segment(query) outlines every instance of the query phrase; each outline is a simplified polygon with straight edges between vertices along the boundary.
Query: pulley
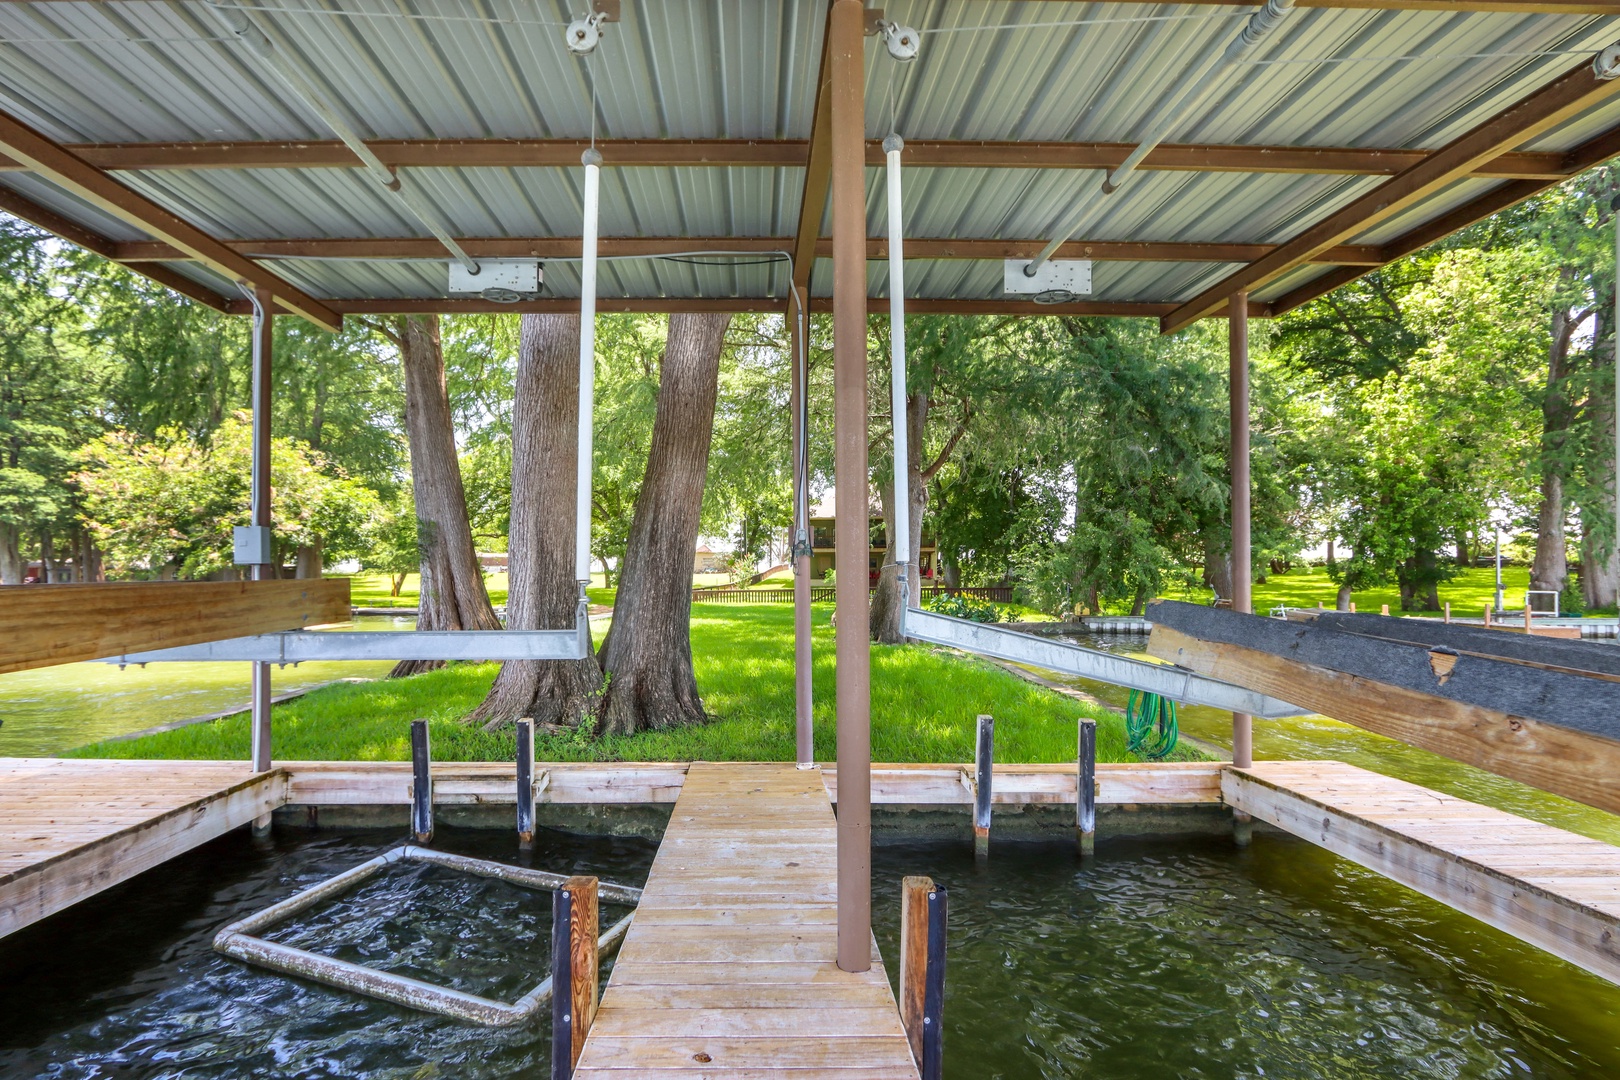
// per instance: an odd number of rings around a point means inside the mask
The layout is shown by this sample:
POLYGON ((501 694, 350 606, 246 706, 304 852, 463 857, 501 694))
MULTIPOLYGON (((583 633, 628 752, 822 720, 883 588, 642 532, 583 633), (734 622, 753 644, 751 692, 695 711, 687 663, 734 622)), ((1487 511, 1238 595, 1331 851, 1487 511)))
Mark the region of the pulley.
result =
POLYGON ((881 32, 890 56, 898 61, 909 62, 916 59, 920 45, 920 35, 914 28, 887 21, 881 24, 881 32))

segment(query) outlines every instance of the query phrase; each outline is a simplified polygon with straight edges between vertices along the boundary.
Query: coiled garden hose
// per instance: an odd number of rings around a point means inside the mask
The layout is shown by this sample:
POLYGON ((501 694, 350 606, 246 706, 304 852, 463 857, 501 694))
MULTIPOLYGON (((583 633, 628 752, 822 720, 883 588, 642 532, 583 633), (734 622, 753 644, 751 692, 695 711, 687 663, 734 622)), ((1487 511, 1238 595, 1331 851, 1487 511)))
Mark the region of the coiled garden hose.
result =
POLYGON ((1168 698, 1132 689, 1129 695, 1126 714, 1127 749, 1149 760, 1162 760, 1175 750, 1179 737, 1176 703, 1168 698))

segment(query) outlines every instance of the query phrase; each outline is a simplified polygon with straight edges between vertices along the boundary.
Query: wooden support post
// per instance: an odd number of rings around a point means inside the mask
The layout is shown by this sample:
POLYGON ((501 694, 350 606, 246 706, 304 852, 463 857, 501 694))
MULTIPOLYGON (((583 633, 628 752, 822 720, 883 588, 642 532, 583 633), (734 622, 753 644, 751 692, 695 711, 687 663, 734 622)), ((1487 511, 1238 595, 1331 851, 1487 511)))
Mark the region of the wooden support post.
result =
POLYGON ((1524 612, 1524 628, 1527 634, 1532 631, 1532 610, 1527 594, 1526 599, 1526 606, 1524 612))
POLYGON ((1094 854, 1096 822, 1096 721, 1082 718, 1079 722, 1077 766, 1077 833, 1082 857, 1094 854))
POLYGON ((533 761, 534 757, 533 740, 534 721, 530 717, 517 720, 516 783, 517 830, 521 850, 526 850, 533 846, 535 807, 533 776, 533 761))
POLYGON ((925 876, 907 876, 902 883, 901 963, 899 1003, 903 1026, 923 1080, 939 1080, 942 1076, 942 1021, 948 910, 946 890, 925 876))
MULTIPOLYGON (((1231 609, 1236 612, 1252 613, 1252 527, 1248 297, 1245 291, 1231 295, 1228 312, 1229 334, 1229 455, 1231 534, 1231 609)), ((1233 760, 1240 768, 1252 764, 1253 722, 1249 714, 1233 712, 1232 716, 1233 732, 1233 760)))
POLYGON ((1444 603, 1443 608, 1444 617, 1443 620, 1448 625, 1451 621, 1451 606, 1449 601, 1444 603))
POLYGON ((994 721, 991 715, 979 715, 977 719, 974 818, 975 854, 982 858, 988 855, 991 820, 991 809, 993 790, 993 755, 994 721))
POLYGON ((1492 626, 1492 606, 1488 602, 1484 607, 1483 625, 1487 627, 1492 626))
POLYGON ((598 879, 592 876, 573 876, 554 894, 552 947, 553 1027, 552 1080, 570 1080, 583 1048, 596 1012, 599 979, 598 958, 598 879))
POLYGON ((946 889, 937 885, 927 894, 928 909, 927 969, 924 994, 923 1049, 920 1064, 921 1080, 943 1080, 943 999, 944 995, 948 909, 946 889))
POLYGON ((434 831, 430 744, 428 721, 424 719, 412 720, 410 737, 413 769, 412 800, 412 834, 417 843, 431 843, 434 831))
POLYGON ((1390 610, 1388 604, 1382 604, 1381 607, 1381 615, 1386 617, 1390 615, 1390 610))
POLYGON ((1353 600, 1349 602, 1348 609, 1350 613, 1356 613, 1356 604, 1353 600))
POLYGON ((839 788, 837 810, 837 965, 846 972, 865 972, 871 968, 870 664, 869 595, 866 568, 870 550, 869 520, 859 509, 869 484, 865 154, 864 36, 868 11, 859 0, 835 0, 830 9, 826 47, 830 136, 833 249, 834 426, 835 480, 844 493, 845 505, 857 510, 837 515, 835 530, 836 603, 838 622, 835 638, 836 741, 839 788))
POLYGON ((903 1025, 915 1060, 920 1063, 923 1055, 923 1026, 927 964, 928 924, 928 894, 935 887, 931 878, 924 876, 907 876, 902 879, 901 900, 901 939, 899 1007, 903 1025))

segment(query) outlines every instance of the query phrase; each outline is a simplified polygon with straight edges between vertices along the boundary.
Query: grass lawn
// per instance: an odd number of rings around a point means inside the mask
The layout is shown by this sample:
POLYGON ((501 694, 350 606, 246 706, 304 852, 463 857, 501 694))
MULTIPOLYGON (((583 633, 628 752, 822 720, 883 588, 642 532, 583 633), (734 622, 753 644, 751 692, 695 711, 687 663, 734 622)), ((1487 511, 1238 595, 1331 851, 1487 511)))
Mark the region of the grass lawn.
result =
MULTIPOLYGON (((976 714, 996 716, 996 759, 1008 763, 1074 761, 1077 721, 1082 715, 1098 719, 1098 760, 1128 761, 1122 718, 1030 684, 989 663, 955 656, 921 645, 872 648, 872 753, 878 762, 963 762, 972 760, 976 714)), ((792 760, 795 755, 791 604, 729 605, 703 604, 694 606, 692 636, 697 677, 712 723, 599 741, 573 733, 536 737, 539 760, 792 760)), ((516 748, 512 731, 492 734, 458 720, 483 698, 497 666, 463 664, 412 678, 328 687, 274 708, 274 753, 279 760, 407 760, 409 720, 426 717, 431 721, 434 755, 437 760, 510 760, 516 748)), ((248 757, 248 718, 244 715, 123 742, 93 745, 74 752, 74 756, 219 759, 248 757)), ((815 607, 816 759, 831 762, 835 754, 833 636, 826 605, 815 607)), ((1202 755, 1184 746, 1176 757, 1196 759, 1202 755)))
MULTIPOLYGON (((363 572, 350 576, 351 604, 360 607, 398 607, 415 608, 419 602, 420 579, 417 573, 407 575, 398 597, 391 596, 391 581, 388 575, 375 573, 363 572)), ((506 573, 485 574, 485 583, 492 604, 498 607, 507 603, 508 577, 506 573)), ((600 573, 592 576, 593 585, 587 591, 592 603, 612 605, 614 590, 603 587, 603 578, 600 573)))
MULTIPOLYGON (((1269 575, 1265 584, 1256 583, 1253 588, 1254 610, 1263 613, 1275 606, 1310 607, 1320 603, 1331 609, 1335 603, 1337 587, 1329 578, 1325 568, 1300 566, 1286 573, 1269 575)), ((1449 602, 1455 616, 1480 617, 1485 606, 1494 600, 1495 569, 1475 567, 1462 570, 1454 577, 1438 587, 1441 604, 1449 602)), ((1400 614, 1400 596, 1398 586, 1391 585, 1383 588, 1354 592, 1351 597, 1358 611, 1378 613, 1384 604, 1389 604, 1392 614, 1400 614)), ((1504 605, 1510 609, 1522 609, 1529 578, 1528 567, 1503 567, 1504 605)))

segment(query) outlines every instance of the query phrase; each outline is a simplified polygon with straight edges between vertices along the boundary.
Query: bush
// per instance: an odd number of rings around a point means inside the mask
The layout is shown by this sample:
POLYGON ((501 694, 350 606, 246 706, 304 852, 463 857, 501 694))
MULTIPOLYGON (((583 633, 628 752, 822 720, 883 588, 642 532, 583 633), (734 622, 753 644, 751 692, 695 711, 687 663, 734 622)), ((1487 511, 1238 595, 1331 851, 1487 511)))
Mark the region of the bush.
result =
POLYGON ((995 603, 970 600, 960 595, 944 594, 924 600, 923 607, 927 610, 941 614, 983 623, 996 623, 1002 621, 1003 612, 995 603))

